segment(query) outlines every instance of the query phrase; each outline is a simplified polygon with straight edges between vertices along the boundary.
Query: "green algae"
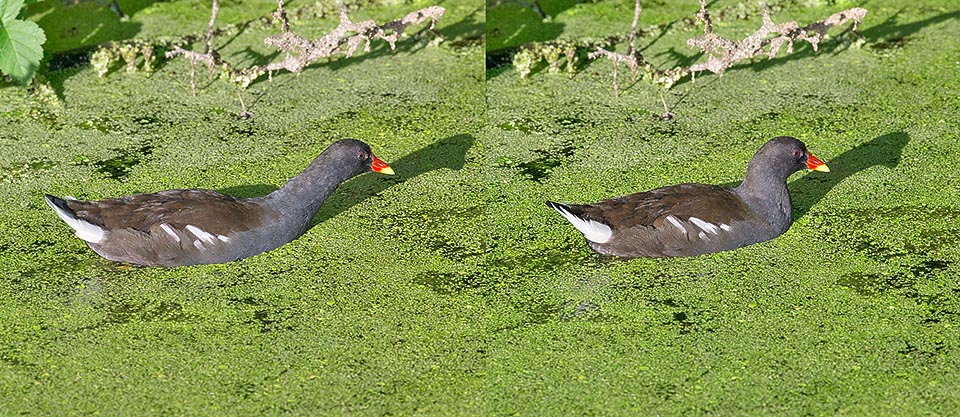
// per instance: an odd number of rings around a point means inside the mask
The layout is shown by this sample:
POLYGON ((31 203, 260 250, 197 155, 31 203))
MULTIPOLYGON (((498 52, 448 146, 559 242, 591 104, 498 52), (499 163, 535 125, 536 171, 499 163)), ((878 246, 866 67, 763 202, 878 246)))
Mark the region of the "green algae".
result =
MULTIPOLYGON (((949 415, 957 408, 960 310, 960 222, 956 90, 957 13, 946 3, 933 0, 918 5, 870 4, 861 49, 833 46, 731 68, 723 77, 702 76, 664 94, 676 118, 660 121, 657 88, 643 83, 625 85, 619 98, 610 93, 608 63, 581 63, 573 77, 541 71, 524 80, 506 62, 484 76, 480 56, 497 41, 503 50, 538 40, 597 38, 629 26, 630 2, 542 2, 547 22, 518 2, 489 5, 451 1, 437 29, 446 40, 436 46, 408 38, 394 52, 384 48, 256 82, 242 96, 253 118, 241 119, 236 87, 199 78, 198 95, 190 95, 188 62, 171 60, 151 73, 114 71, 103 78, 82 61, 47 74, 64 107, 48 108, 31 102, 20 89, 0 86, 0 301, 0 409, 9 414, 212 415, 743 415, 949 415), (42 193, 98 198, 172 188, 201 187, 247 197, 269 194, 332 142, 344 136, 363 139, 398 172, 392 177, 365 174, 346 183, 328 200, 304 236, 276 250, 231 264, 165 269, 117 266, 96 256, 43 204, 42 193), (792 176, 795 225, 781 238, 739 250, 694 258, 620 260, 591 253, 580 235, 542 203, 546 200, 584 202, 686 181, 735 185, 756 148, 772 135, 798 135, 833 171, 792 176), (498 41, 489 30, 541 21, 549 30, 498 41)), ((140 29, 62 46, 75 49, 111 40, 187 35, 202 31, 208 17, 204 4, 175 1, 128 6, 120 3, 140 29)), ((645 53, 669 63, 697 58, 683 43, 693 32, 676 23, 698 6, 692 1, 645 4, 641 27, 669 28, 642 39, 645 53)), ((223 53, 248 64, 269 57, 261 39, 276 28, 248 26, 224 45, 223 53)), ((843 2, 807 2, 778 12, 774 20, 810 21, 850 5, 843 2)), ((274 3, 221 4, 221 23, 242 23, 271 12, 274 3)), ((356 18, 393 18, 432 3, 362 5, 356 18)), ((725 20, 724 33, 746 33, 758 23, 737 2, 714 5, 746 17, 725 20)), ((303 30, 320 35, 336 22, 305 20, 303 30)), ((72 6, 102 12, 96 2, 72 6)))
MULTIPOLYGON (((518 70, 501 64, 487 83, 489 128, 485 136, 497 202, 488 206, 493 236, 509 255, 560 249, 583 256, 579 261, 524 268, 521 262, 502 272, 518 300, 562 299, 548 320, 514 328, 518 335, 501 343, 494 372, 502 383, 486 387, 508 396, 502 386, 519 386, 505 414, 610 414, 632 415, 745 414, 778 415, 833 414, 880 415, 949 413, 958 404, 952 379, 958 360, 956 283, 960 224, 956 220, 958 176, 943 170, 957 154, 955 106, 939 102, 937 90, 956 91, 958 82, 948 75, 957 61, 947 51, 955 47, 956 11, 933 2, 910 9, 870 3, 861 49, 827 41, 816 54, 800 46, 793 54, 736 66, 721 77, 705 76, 676 85, 664 96, 676 118, 662 122, 657 88, 643 83, 628 84, 617 98, 609 91, 610 63, 589 63, 572 78, 543 71, 522 80, 518 70), (766 139, 783 134, 799 137, 832 168, 831 174, 807 173, 790 178, 796 224, 779 239, 731 252, 691 258, 591 264, 582 236, 543 205, 542 200, 585 202, 687 181, 736 185, 749 158, 766 139), (571 156, 553 160, 548 175, 534 182, 517 165, 539 162, 540 153, 563 142, 577 149, 571 156), (581 297, 565 296, 580 278, 603 275, 608 283, 600 293, 581 297), (564 129, 555 119, 573 108, 587 124, 581 129, 564 129), (599 312, 607 319, 596 322, 560 319, 576 316, 578 310, 599 312), (521 296, 526 287, 543 288, 537 295, 521 296), (532 347, 510 349, 510 342, 532 347)), ((683 42, 700 31, 674 27, 642 37, 637 45, 660 66, 698 59, 683 42)), ((590 15, 565 11, 542 24, 564 26, 555 39, 596 38, 598 28, 628 27, 631 14, 626 12, 614 23, 597 16, 594 29, 574 30, 590 15)), ((773 20, 812 21, 851 5, 836 4, 783 9, 773 20)), ((716 30, 732 36, 749 33, 758 20, 736 18, 716 30)), ((649 20, 661 4, 645 5, 640 27, 669 25, 671 20, 649 20)), ((600 16, 624 2, 578 3, 576 11, 597 7, 600 16)), ((531 37, 514 45, 543 40, 532 29, 531 37)), ((710 6, 720 10, 734 4, 722 2, 710 6)))

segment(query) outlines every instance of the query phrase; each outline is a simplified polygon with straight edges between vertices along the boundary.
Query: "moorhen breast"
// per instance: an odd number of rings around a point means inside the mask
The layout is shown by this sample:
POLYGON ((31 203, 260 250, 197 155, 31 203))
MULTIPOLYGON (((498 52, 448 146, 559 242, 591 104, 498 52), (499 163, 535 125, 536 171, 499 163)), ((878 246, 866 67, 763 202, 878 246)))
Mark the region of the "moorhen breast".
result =
POLYGON ((359 174, 370 171, 393 175, 393 169, 373 155, 369 146, 359 140, 347 139, 332 144, 301 173, 287 182, 283 187, 265 196, 254 198, 237 198, 211 190, 195 189, 169 190, 151 194, 141 194, 95 201, 81 201, 45 195, 46 201, 89 247, 106 259, 138 265, 166 267, 230 262, 271 250, 295 239, 305 232, 310 221, 326 198, 342 183, 359 174))
POLYGON ((631 258, 638 257, 668 257, 691 256, 729 250, 775 238, 788 230, 792 222, 791 201, 785 180, 792 174, 803 169, 829 172, 828 167, 819 159, 809 153, 804 143, 795 138, 783 136, 772 139, 764 144, 748 163, 745 179, 738 187, 728 188, 712 185, 689 183, 666 187, 583 205, 563 204, 548 201, 547 205, 560 213, 582 233, 592 249, 602 254, 631 258))

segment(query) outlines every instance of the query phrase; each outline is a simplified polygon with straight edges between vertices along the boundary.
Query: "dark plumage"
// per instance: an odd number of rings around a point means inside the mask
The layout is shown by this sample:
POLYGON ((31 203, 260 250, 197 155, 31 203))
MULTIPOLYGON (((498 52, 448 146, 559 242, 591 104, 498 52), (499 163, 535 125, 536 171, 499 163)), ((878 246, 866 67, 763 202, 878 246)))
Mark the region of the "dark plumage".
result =
POLYGON ((373 155, 368 145, 360 141, 349 139, 333 143, 301 173, 287 182, 282 188, 268 195, 249 199, 229 196, 210 190, 194 189, 172 190, 92 201, 65 200, 45 194, 46 201, 57 213, 95 252, 112 261, 151 266, 177 266, 228 262, 252 256, 278 247, 301 236, 325 199, 343 182, 359 174, 370 171, 393 174, 392 169, 373 155))
POLYGON ((690 256, 734 249, 772 239, 784 233, 792 224, 791 203, 785 180, 795 172, 805 169, 829 172, 824 163, 809 153, 803 142, 791 137, 777 137, 764 144, 750 161, 744 181, 737 188, 726 188, 713 185, 687 183, 609 199, 592 204, 576 205, 547 202, 548 206, 556 210, 583 233, 589 246, 599 253, 624 257, 663 257, 690 256))

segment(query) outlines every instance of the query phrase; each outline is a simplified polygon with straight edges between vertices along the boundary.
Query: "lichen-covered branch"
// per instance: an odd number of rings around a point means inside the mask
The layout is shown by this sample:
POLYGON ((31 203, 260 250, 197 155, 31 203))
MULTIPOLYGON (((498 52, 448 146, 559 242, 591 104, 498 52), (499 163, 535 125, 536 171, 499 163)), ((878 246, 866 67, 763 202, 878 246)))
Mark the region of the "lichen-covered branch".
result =
POLYGON ((392 49, 408 27, 430 20, 428 29, 432 30, 445 11, 443 7, 433 6, 412 12, 400 19, 380 25, 371 20, 356 22, 351 21, 343 4, 338 2, 340 22, 336 28, 325 36, 315 40, 308 39, 291 31, 282 0, 277 0, 278 7, 273 17, 281 22, 281 32, 263 40, 266 44, 286 53, 282 60, 264 65, 253 66, 245 68, 237 68, 223 59, 209 43, 217 10, 217 0, 214 0, 214 4, 205 52, 199 53, 176 46, 164 55, 168 58, 183 57, 191 61, 191 85, 195 92, 195 76, 193 68, 197 63, 203 63, 211 70, 218 66, 222 68, 229 79, 244 88, 264 74, 272 75, 274 71, 285 70, 299 74, 307 66, 320 59, 337 55, 352 56, 360 46, 364 44, 364 51, 369 51, 371 40, 380 39, 389 43, 392 49))
MULTIPOLYGON (((694 77, 697 72, 708 71, 720 74, 738 62, 758 56, 775 57, 785 44, 787 53, 792 53, 794 41, 801 40, 809 42, 815 51, 830 28, 842 25, 852 21, 851 30, 856 34, 856 27, 867 14, 867 10, 862 8, 853 8, 836 13, 823 20, 801 27, 797 22, 773 23, 765 5, 761 9, 763 24, 758 30, 741 40, 735 41, 724 38, 713 31, 713 22, 707 9, 705 0, 700 0, 700 10, 696 15, 697 20, 704 23, 704 34, 688 40, 688 45, 698 48, 710 56, 706 62, 664 70, 659 69, 645 61, 642 55, 636 52, 631 42, 626 55, 601 47, 588 55, 591 60, 602 57, 609 59, 613 64, 613 87, 615 94, 619 93, 617 78, 619 64, 626 63, 635 77, 640 69, 645 70, 645 75, 667 89, 688 75, 694 77)), ((633 39, 633 34, 640 11, 640 0, 636 1, 634 24, 628 39, 633 39)))
POLYGON ((836 13, 823 20, 801 27, 795 22, 788 22, 777 24, 772 21, 766 8, 762 10, 763 24, 756 32, 739 41, 731 41, 716 34, 712 29, 712 24, 706 10, 705 0, 700 0, 701 10, 696 16, 705 23, 704 35, 689 39, 687 44, 711 55, 706 62, 692 65, 686 71, 693 73, 707 70, 720 75, 728 68, 742 60, 764 55, 771 59, 775 57, 782 47, 786 45, 788 54, 793 52, 793 43, 797 40, 809 41, 815 52, 830 27, 842 25, 852 20, 854 30, 868 12, 864 8, 853 8, 836 13))
POLYGON ((634 55, 635 49, 634 41, 636 36, 638 23, 640 14, 642 9, 641 0, 636 0, 635 5, 635 11, 634 16, 631 27, 628 37, 628 51, 627 55, 630 56, 634 55))
POLYGON ((205 38, 205 44, 204 53, 206 54, 208 53, 213 49, 211 44, 215 27, 215 23, 219 8, 219 0, 212 0, 212 7, 211 16, 205 38))

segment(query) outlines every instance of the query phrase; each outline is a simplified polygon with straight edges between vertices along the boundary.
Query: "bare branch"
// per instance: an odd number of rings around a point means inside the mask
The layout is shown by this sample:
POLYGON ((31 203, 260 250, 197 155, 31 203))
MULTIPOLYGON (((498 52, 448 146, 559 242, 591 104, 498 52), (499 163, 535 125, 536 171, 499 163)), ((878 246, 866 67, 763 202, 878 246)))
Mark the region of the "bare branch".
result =
MULTIPOLYGON (((181 56, 191 61, 192 65, 202 61, 211 71, 217 66, 222 67, 229 79, 244 88, 263 74, 271 75, 274 71, 285 70, 299 74, 307 66, 322 58, 341 54, 350 58, 360 46, 364 45, 364 51, 370 51, 370 42, 376 38, 389 42, 391 49, 395 49, 396 43, 408 27, 430 20, 429 30, 433 29, 436 23, 445 12, 445 8, 433 6, 412 12, 400 19, 380 25, 371 20, 354 23, 350 19, 343 3, 338 2, 340 23, 333 31, 316 40, 310 40, 291 31, 283 0, 277 0, 277 10, 273 16, 281 22, 281 33, 267 37, 264 43, 286 53, 282 60, 264 65, 238 69, 221 58, 217 52, 209 43, 214 33, 213 27, 219 3, 215 0, 211 16, 211 25, 207 35, 207 46, 204 53, 189 51, 177 46, 165 54, 168 59, 181 56)), ((191 71, 191 82, 194 86, 194 71, 191 71)))
POLYGON ((691 65, 686 71, 693 73, 707 70, 720 75, 728 68, 740 61, 762 55, 773 59, 783 46, 787 45, 787 53, 793 53, 793 42, 798 39, 808 41, 815 51, 829 28, 841 25, 853 19, 855 25, 865 17, 867 10, 860 8, 854 8, 837 13, 821 21, 813 23, 802 28, 795 22, 773 23, 765 6, 762 11, 763 24, 757 31, 740 41, 731 41, 712 32, 712 24, 706 11, 705 0, 700 0, 702 12, 697 15, 705 24, 705 34, 688 40, 688 44, 710 54, 707 62, 691 65))
POLYGON ((218 13, 219 7, 219 0, 212 0, 212 9, 211 16, 205 38, 204 43, 205 43, 204 54, 210 53, 212 49, 211 43, 213 36, 215 24, 216 17, 218 13))
POLYGON ((617 67, 619 63, 627 63, 636 78, 638 71, 642 68, 653 81, 667 88, 688 75, 694 77, 696 73, 708 70, 719 75, 738 62, 758 56, 774 58, 786 44, 787 53, 792 53, 794 40, 803 40, 809 42, 815 51, 830 28, 852 21, 852 31, 856 34, 856 27, 867 14, 867 10, 862 8, 853 8, 836 13, 823 20, 801 27, 796 22, 774 23, 770 17, 765 5, 761 10, 763 23, 757 31, 741 40, 735 41, 724 38, 713 31, 713 23, 707 9, 705 0, 700 0, 700 9, 695 18, 704 23, 704 34, 687 40, 690 46, 698 48, 710 56, 706 62, 664 70, 659 70, 649 63, 634 49, 633 40, 640 9, 640 1, 637 0, 633 25, 628 39, 629 47, 627 54, 622 54, 600 47, 588 55, 590 59, 605 57, 613 62, 613 86, 615 94, 619 93, 617 78, 617 67))
MULTIPOLYGON (((283 0, 277 0, 277 10, 274 14, 275 18, 281 21, 282 25, 281 29, 284 32, 290 32, 289 21, 285 12, 284 7, 283 0)), ((342 3, 338 1, 338 6, 343 7, 342 3)))
POLYGON ((635 5, 635 12, 628 39, 628 51, 627 55, 633 56, 635 52, 635 47, 634 42, 636 35, 637 27, 642 7, 641 0, 636 0, 635 5))

